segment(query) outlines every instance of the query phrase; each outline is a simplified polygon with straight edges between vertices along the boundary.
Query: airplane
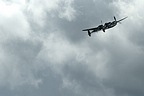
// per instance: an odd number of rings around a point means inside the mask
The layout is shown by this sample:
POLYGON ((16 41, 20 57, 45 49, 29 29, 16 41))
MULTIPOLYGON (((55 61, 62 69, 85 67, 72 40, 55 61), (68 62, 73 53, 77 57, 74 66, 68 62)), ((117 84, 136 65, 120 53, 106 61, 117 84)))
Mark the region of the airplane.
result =
MULTIPOLYGON (((91 36, 92 33, 97 32, 102 30, 104 33, 106 29, 109 29, 117 25, 117 23, 119 23, 123 20, 129 17, 125 17, 117 21, 115 15, 114 17, 114 21, 103 24, 105 25, 102 24, 98 26, 98 27, 86 29, 82 30, 83 31, 88 31, 88 35, 91 36)), ((100 22, 102 23, 102 21, 100 22)))

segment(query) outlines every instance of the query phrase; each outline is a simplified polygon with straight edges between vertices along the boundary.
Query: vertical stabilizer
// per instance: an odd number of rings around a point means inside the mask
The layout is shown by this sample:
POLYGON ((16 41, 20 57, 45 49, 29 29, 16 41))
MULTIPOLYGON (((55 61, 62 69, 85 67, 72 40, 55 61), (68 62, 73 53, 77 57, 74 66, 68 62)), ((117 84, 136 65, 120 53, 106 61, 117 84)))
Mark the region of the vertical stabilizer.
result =
POLYGON ((114 19, 116 22, 116 17, 114 15, 114 19))
POLYGON ((91 34, 89 30, 88 29, 88 34, 91 38, 91 34))

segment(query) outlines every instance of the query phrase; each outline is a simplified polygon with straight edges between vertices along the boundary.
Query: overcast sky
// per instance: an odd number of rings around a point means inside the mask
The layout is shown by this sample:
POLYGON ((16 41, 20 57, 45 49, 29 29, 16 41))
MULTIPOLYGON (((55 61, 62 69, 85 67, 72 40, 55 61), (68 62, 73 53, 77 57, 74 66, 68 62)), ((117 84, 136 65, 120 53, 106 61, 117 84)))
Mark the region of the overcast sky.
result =
POLYGON ((144 96, 144 33, 143 29, 144 23, 144 0, 0 0, 0 96, 144 96), (114 28, 107 30, 105 33, 101 31, 97 33, 93 33, 92 37, 88 37, 87 33, 80 31, 86 28, 98 26, 101 22, 101 20, 105 23, 113 20, 114 15, 118 20, 128 15, 128 18, 114 28))

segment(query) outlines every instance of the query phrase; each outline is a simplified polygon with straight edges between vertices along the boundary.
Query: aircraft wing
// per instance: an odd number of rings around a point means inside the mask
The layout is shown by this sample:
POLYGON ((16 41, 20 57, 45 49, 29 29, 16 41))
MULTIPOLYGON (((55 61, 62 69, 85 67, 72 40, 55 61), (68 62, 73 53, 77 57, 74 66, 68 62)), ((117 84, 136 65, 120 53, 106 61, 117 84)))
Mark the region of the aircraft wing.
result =
POLYGON ((129 17, 126 17, 117 21, 119 22, 129 17))

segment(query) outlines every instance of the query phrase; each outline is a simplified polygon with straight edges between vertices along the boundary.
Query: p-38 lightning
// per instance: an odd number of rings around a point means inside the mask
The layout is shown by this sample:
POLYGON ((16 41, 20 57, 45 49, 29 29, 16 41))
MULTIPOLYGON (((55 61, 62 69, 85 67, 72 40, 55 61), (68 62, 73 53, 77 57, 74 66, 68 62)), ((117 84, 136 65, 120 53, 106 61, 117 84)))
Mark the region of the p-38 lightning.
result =
MULTIPOLYGON (((91 36, 91 33, 97 32, 102 30, 104 33, 106 29, 109 29, 117 25, 117 23, 119 23, 123 20, 127 18, 128 17, 125 17, 117 21, 115 15, 114 17, 114 21, 105 23, 104 25, 102 24, 98 26, 98 27, 86 29, 82 30, 83 31, 88 31, 88 35, 91 36)), ((100 22, 102 23, 102 21, 100 22)))

